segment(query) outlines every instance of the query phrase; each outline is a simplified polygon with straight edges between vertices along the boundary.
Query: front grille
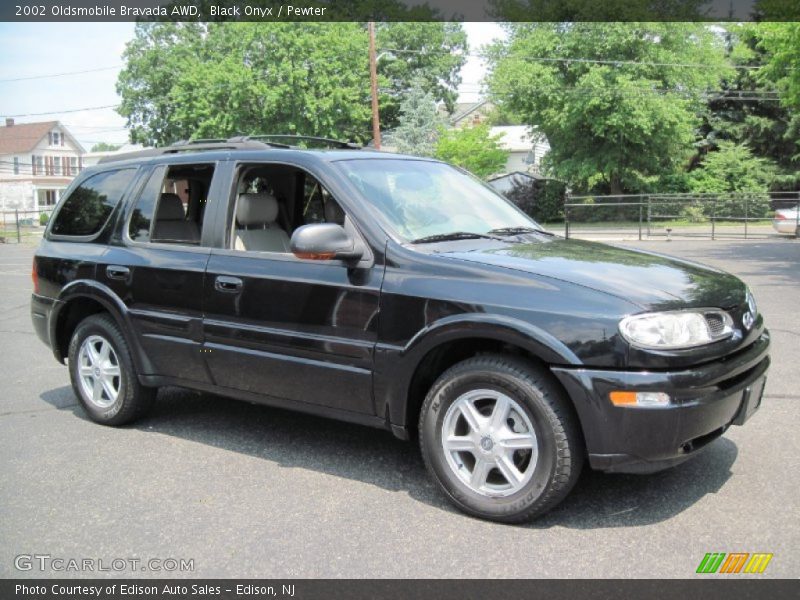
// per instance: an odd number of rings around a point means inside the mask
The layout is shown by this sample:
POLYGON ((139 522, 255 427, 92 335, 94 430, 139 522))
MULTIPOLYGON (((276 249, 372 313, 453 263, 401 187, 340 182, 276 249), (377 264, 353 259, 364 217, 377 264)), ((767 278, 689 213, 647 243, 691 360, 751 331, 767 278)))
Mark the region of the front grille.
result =
POLYGON ((721 314, 717 313, 709 313, 705 315, 705 318, 712 336, 717 337, 721 335, 725 332, 725 322, 721 314))

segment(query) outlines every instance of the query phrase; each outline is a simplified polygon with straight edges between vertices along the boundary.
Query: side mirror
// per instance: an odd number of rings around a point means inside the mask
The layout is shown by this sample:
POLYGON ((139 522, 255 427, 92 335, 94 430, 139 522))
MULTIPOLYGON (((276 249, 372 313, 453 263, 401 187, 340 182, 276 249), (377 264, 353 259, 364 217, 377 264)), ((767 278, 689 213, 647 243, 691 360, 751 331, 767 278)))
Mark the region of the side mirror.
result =
POLYGON ((299 258, 318 260, 325 260, 338 259, 350 262, 360 260, 364 252, 356 246, 356 242, 340 225, 332 223, 302 225, 293 234, 290 241, 290 247, 293 254, 299 258))

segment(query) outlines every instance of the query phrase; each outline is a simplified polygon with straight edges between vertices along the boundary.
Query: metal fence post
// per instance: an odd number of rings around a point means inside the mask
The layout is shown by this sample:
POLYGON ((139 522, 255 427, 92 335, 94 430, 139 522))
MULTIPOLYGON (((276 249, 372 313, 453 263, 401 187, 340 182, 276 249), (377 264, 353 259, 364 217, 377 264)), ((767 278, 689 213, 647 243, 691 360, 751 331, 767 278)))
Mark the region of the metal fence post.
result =
POLYGON ((638 234, 638 238, 640 242, 642 239, 642 232, 643 210, 643 206, 641 202, 640 201, 639 208, 639 213, 638 234))
POLYGON ((20 230, 19 213, 18 209, 15 209, 15 219, 16 229, 17 243, 21 243, 21 234, 20 230))
POLYGON ((800 192, 798 192, 797 197, 797 204, 795 208, 796 212, 796 221, 795 238, 800 237, 800 192))
POLYGON ((651 198, 648 194, 647 199, 647 235, 649 239, 651 236, 651 198))
POLYGON ((569 215, 569 206, 565 205, 565 239, 569 239, 570 230, 569 215))
POLYGON ((715 241, 715 223, 716 215, 717 199, 716 196, 713 200, 712 206, 711 227, 711 239, 715 241))
POLYGON ((746 240, 748 236, 748 217, 749 199, 749 195, 745 195, 745 211, 744 232, 744 236, 746 240))

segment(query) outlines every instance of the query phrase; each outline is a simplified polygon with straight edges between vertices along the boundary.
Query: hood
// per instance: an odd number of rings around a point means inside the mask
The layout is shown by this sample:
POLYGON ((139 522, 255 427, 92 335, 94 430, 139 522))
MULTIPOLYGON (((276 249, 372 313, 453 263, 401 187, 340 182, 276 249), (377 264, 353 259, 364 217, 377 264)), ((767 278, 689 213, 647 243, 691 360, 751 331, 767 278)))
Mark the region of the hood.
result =
POLYGON ((497 245, 482 243, 467 250, 439 251, 441 256, 516 270, 581 285, 634 303, 646 310, 672 310, 691 307, 709 307, 730 308, 745 303, 746 287, 739 279, 728 273, 706 266, 654 253, 631 250, 599 243, 553 237, 527 236, 525 243, 497 245))

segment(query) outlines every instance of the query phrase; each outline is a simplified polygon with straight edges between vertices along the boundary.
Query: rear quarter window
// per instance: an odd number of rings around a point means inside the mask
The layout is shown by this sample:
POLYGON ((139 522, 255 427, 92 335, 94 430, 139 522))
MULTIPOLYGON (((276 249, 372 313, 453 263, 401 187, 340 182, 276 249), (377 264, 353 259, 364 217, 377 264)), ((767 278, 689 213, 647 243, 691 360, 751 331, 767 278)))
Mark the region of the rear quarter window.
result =
POLYGON ((104 226, 114 208, 119 202, 128 186, 131 182, 136 172, 135 168, 103 172, 90 177, 73 190, 65 200, 59 209, 51 230, 51 234, 63 236, 89 236, 97 234, 104 226))

